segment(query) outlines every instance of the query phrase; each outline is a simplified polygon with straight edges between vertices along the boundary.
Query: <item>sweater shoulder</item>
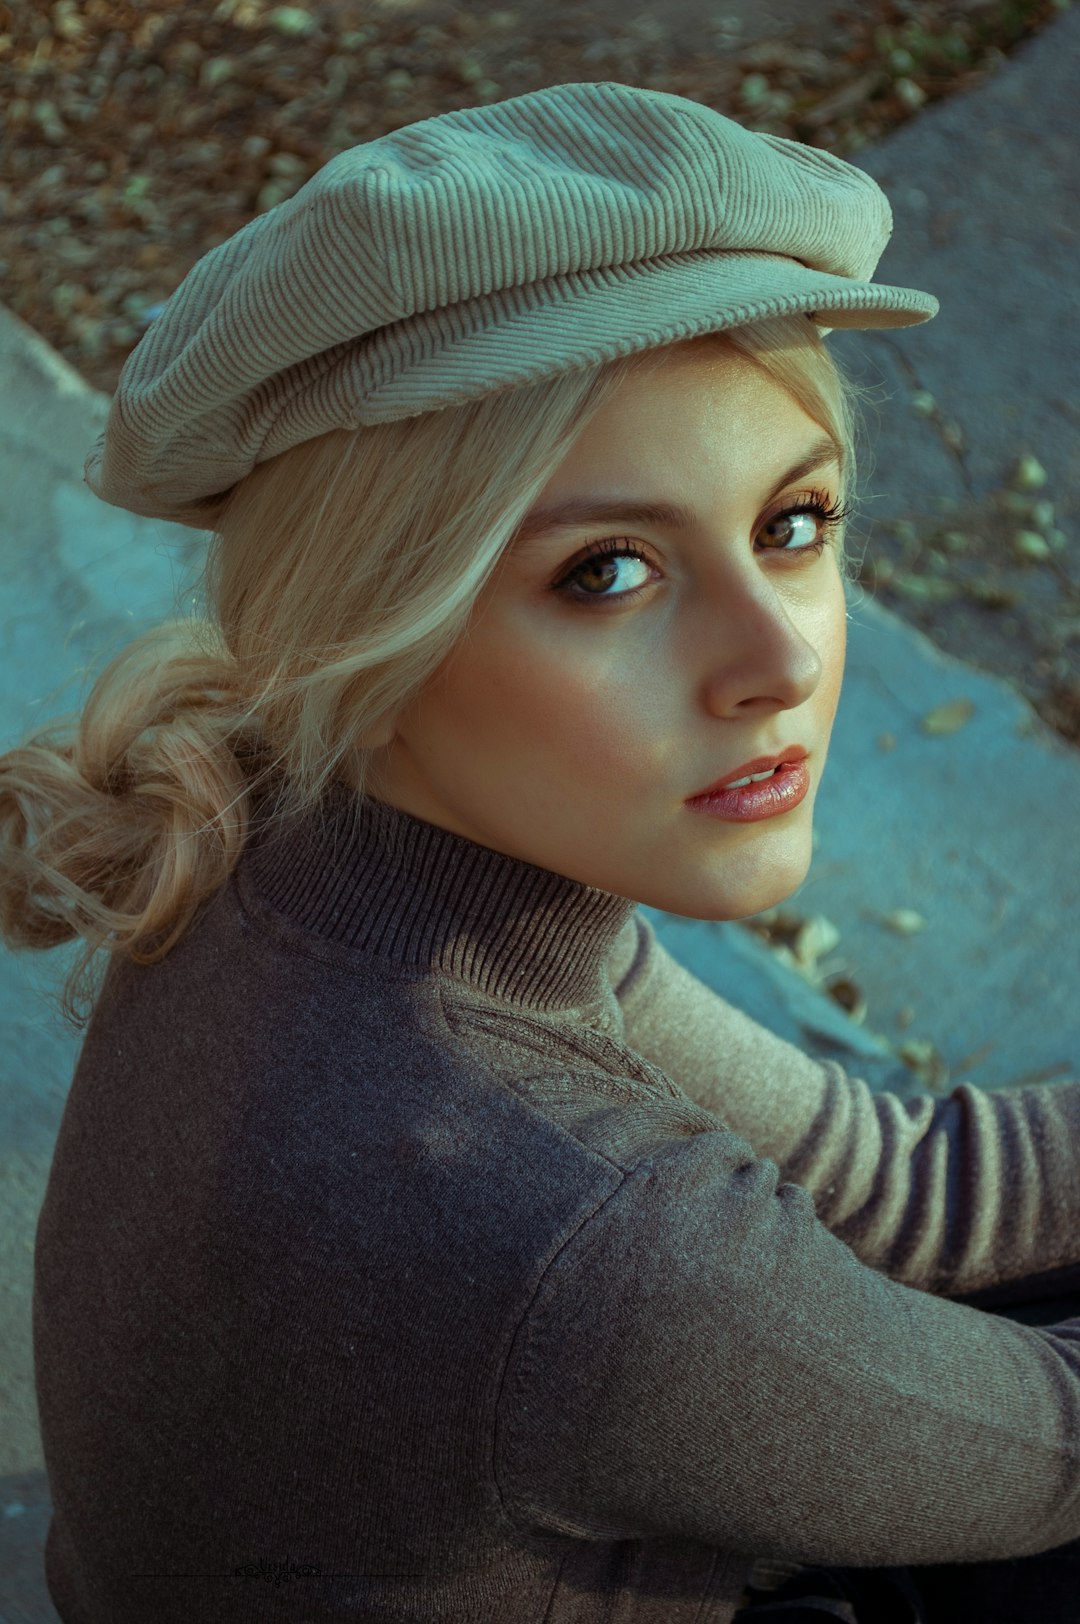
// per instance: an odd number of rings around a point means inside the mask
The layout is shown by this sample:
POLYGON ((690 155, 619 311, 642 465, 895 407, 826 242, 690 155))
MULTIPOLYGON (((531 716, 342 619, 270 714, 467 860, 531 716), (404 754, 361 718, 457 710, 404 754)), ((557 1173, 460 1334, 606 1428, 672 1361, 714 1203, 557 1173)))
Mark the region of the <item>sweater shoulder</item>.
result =
POLYGON ((480 1066, 489 1078, 547 1124, 548 1130, 575 1141, 584 1151, 602 1156, 625 1173, 667 1145, 719 1127, 716 1115, 696 1103, 660 1069, 597 1025, 483 1003, 442 984, 439 993, 450 1044, 463 1066, 480 1066))

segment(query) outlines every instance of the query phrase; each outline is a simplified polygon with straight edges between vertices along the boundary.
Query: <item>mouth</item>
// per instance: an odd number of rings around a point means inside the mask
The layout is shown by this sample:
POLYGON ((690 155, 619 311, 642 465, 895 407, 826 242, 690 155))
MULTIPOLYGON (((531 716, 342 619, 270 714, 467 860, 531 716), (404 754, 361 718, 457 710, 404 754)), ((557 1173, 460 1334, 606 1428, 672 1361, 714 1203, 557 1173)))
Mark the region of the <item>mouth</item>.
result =
POLYGON ((779 754, 755 758, 730 772, 719 780, 687 799, 694 800, 727 790, 741 788, 756 782, 765 782, 786 768, 806 760, 808 751, 800 745, 791 745, 783 749, 779 754))

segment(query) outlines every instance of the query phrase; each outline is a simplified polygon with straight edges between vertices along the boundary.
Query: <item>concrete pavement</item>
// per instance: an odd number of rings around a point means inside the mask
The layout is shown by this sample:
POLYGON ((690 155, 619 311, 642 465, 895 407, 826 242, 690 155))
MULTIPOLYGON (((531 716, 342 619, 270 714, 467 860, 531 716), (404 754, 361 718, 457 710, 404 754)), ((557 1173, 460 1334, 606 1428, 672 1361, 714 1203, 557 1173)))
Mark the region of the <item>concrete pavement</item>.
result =
MULTIPOLYGON (((811 1052, 832 1055, 877 1087, 918 1088, 891 1045, 909 1039, 933 1044, 951 1078, 999 1088, 1025 1079, 1080 1074, 1079 939, 1070 926, 1080 901, 1076 840, 1080 755, 1051 734, 1007 684, 941 655, 929 642, 855 588, 850 594, 848 673, 816 816, 818 844, 810 876, 788 906, 829 921, 839 937, 818 968, 856 980, 869 1004, 861 1026, 742 928, 649 913, 670 950, 737 1005, 811 1052), (926 732, 926 716, 966 699, 969 719, 953 732, 926 732), (915 933, 895 930, 896 915, 925 922, 915 933)), ((889 391, 875 436, 873 515, 884 519, 943 495, 961 498, 997 482, 1019 434, 1040 449, 1061 515, 1080 511, 1075 315, 1079 261, 1075 231, 1075 75, 1080 56, 1080 10, 1052 24, 977 92, 936 106, 857 162, 879 178, 893 201, 898 229, 878 275, 936 292, 943 306, 934 323, 896 335, 834 335, 840 352, 889 391), (964 458, 942 439, 939 424, 910 412, 911 388, 930 389, 964 428, 964 458)), ((202 560, 202 537, 106 507, 82 485, 82 462, 108 406, 30 330, 0 309, 0 460, 6 499, 0 522, 0 750, 84 700, 95 674, 123 644, 185 603, 202 560)), ((39 1568, 49 1511, 33 1394, 30 1306, 34 1229, 77 1047, 45 999, 73 956, 67 948, 42 958, 0 954, 0 1009, 6 1041, 0 1101, 4 1179, 0 1193, 0 1404, 6 1417, 0 1442, 0 1624, 55 1620, 39 1568)))

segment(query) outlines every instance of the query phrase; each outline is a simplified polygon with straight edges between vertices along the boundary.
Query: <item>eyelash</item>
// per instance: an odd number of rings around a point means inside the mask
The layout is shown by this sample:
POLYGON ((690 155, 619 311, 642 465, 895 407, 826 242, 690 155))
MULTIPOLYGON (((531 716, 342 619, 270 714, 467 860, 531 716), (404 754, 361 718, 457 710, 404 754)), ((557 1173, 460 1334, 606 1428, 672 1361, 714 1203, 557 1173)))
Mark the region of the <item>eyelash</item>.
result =
MULTIPOLYGON (((589 543, 552 588, 579 604, 612 601, 624 604, 646 590, 651 583, 619 593, 585 593, 575 589, 574 577, 585 564, 599 560, 631 558, 652 566, 652 561, 636 543, 630 542, 618 547, 610 538, 589 543)), ((772 552, 819 558, 831 539, 830 533, 850 515, 850 507, 840 502, 830 502, 828 496, 820 491, 813 491, 806 501, 781 510, 767 520, 765 524, 806 513, 815 514, 821 522, 822 534, 815 543, 795 549, 783 547, 765 549, 772 552)))

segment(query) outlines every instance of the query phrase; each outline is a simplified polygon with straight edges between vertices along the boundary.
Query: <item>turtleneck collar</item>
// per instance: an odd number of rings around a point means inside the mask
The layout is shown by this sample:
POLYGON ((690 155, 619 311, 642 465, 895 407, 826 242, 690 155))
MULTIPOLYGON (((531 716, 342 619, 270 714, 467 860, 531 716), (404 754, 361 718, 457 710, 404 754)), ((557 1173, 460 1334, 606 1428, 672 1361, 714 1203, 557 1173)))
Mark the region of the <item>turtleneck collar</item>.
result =
POLYGON ((242 861, 261 898, 301 928, 400 965, 437 970, 516 1007, 551 1013, 611 999, 604 962, 637 903, 500 852, 334 782, 315 812, 270 831, 255 828, 242 861))

